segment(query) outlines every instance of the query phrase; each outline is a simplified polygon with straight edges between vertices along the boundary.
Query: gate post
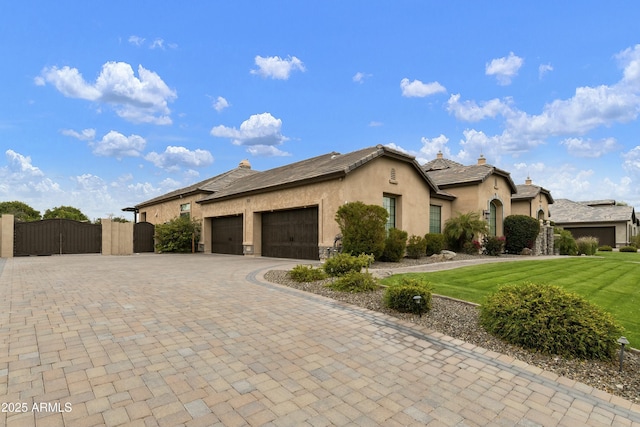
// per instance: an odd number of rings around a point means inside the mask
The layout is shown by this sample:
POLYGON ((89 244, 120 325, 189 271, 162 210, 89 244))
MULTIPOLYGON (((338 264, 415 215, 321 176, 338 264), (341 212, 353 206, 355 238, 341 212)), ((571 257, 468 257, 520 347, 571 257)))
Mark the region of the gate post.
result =
POLYGON ((15 231, 14 226, 14 215, 10 214, 3 214, 0 219, 0 258, 12 258, 14 255, 14 235, 15 231))

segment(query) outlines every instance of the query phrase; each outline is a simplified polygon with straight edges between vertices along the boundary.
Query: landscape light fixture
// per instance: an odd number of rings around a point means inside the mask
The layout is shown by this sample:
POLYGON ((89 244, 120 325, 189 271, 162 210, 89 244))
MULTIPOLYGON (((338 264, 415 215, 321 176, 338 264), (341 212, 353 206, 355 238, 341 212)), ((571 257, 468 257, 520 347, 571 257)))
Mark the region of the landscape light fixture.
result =
POLYGON ((629 344, 629 341, 623 336, 621 336, 617 341, 617 343, 621 345, 620 358, 620 365, 619 372, 622 372, 624 354, 624 350, 625 346, 629 344))
POLYGON ((419 317, 421 317, 421 311, 420 306, 422 298, 422 296, 418 295, 414 296, 413 295, 413 299, 417 306, 417 310, 418 310, 419 317))

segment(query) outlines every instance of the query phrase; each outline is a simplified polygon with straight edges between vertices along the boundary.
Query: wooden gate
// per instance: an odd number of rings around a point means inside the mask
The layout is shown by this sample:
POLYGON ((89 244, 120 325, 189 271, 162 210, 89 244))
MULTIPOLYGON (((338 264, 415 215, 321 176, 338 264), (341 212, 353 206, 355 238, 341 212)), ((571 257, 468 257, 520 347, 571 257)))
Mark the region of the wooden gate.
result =
POLYGON ((14 229, 14 256, 70 254, 100 253, 102 248, 102 229, 101 225, 90 224, 67 219, 49 219, 32 222, 16 222, 14 229))
POLYGON ((134 238, 133 242, 134 246, 134 253, 154 252, 155 248, 154 242, 155 226, 148 222, 139 222, 134 224, 134 238))

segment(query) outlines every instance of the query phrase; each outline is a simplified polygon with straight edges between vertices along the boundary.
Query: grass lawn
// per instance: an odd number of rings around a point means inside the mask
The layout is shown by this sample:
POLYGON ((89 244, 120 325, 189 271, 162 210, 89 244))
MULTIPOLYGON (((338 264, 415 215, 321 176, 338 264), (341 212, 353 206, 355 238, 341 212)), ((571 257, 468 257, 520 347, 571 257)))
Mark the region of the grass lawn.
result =
POLYGON ((487 264, 431 273, 412 273, 392 276, 383 280, 383 284, 388 285, 396 281, 403 276, 418 276, 426 278, 432 284, 434 293, 482 304, 483 298, 496 291, 500 285, 530 282, 556 285, 580 295, 612 314, 617 321, 625 328, 625 335, 633 348, 640 348, 640 253, 598 252, 598 256, 588 257, 564 257, 552 260, 537 260, 501 263, 487 264))

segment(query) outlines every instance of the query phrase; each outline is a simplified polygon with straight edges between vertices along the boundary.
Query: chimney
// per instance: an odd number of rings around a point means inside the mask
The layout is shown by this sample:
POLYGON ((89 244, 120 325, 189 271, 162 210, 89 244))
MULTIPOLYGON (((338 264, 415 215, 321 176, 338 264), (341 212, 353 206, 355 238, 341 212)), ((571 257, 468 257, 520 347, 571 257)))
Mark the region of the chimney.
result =
POLYGON ((443 154, 440 150, 437 154, 437 159, 441 159, 443 158, 443 154))
POLYGON ((525 181, 525 185, 532 185, 532 179, 531 181, 530 177, 526 177, 528 178, 525 181))
POLYGON ((479 158, 478 159, 477 165, 478 163, 478 165, 482 165, 486 164, 486 160, 482 154, 481 154, 479 158))
POLYGON ((247 169, 251 169, 251 166, 248 160, 244 159, 246 160, 242 160, 237 167, 247 169))

